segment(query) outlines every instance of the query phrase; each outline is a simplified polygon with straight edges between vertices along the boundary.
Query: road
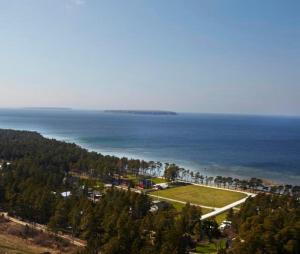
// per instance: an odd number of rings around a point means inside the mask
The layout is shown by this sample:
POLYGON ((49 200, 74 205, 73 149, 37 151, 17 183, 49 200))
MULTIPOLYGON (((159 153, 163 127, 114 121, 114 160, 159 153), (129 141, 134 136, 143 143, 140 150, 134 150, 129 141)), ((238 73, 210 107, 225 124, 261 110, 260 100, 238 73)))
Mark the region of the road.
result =
MULTIPOLYGON (((48 233, 54 234, 52 233, 54 232, 49 231, 45 225, 43 225, 35 223, 29 223, 18 219, 10 216, 6 213, 2 212, 1 214, 0 212, 0 216, 2 216, 7 219, 17 224, 25 226, 27 225, 34 228, 34 229, 48 233)), ((65 234, 59 233, 61 234, 57 234, 57 236, 68 241, 78 247, 84 247, 86 246, 86 242, 80 239, 72 237, 72 236, 65 234)))

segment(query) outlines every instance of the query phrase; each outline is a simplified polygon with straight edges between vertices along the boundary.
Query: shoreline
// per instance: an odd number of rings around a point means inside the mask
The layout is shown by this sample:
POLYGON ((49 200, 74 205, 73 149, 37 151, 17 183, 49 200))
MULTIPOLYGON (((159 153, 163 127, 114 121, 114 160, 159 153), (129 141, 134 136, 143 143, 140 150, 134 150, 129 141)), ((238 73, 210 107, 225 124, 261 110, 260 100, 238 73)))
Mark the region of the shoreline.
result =
MULTIPOLYGON (((191 163, 178 160, 174 159, 167 160, 163 160, 158 158, 145 156, 142 155, 123 152, 116 152, 112 151, 113 149, 109 151, 99 148, 94 148, 86 143, 80 142, 79 138, 63 135, 55 134, 51 131, 38 128, 20 128, 14 127, 9 129, 21 130, 34 131, 40 133, 44 138, 54 139, 65 142, 73 143, 91 152, 96 152, 105 155, 119 157, 119 158, 124 157, 148 161, 159 161, 164 164, 165 163, 174 163, 179 166, 194 172, 198 172, 204 176, 213 177, 219 176, 237 178, 241 180, 245 180, 249 179, 253 177, 261 179, 264 183, 268 183, 270 185, 286 185, 284 184, 298 185, 300 181, 300 176, 294 175, 286 175, 283 173, 274 172, 266 170, 260 170, 257 168, 246 167, 240 166, 226 166, 222 169, 222 165, 198 165, 191 163), (255 172, 255 174, 247 174, 247 172, 255 172), (268 175, 272 175, 274 177, 268 177, 268 175)), ((8 128, 6 127, 0 127, 1 128, 8 128)))
POLYGON ((213 177, 219 176, 237 178, 241 180, 248 180, 253 177, 261 179, 265 184, 270 185, 283 185, 288 184, 297 185, 298 182, 300 182, 300 176, 293 175, 285 176, 287 178, 293 178, 293 181, 285 181, 281 179, 281 174, 277 172, 273 172, 264 170, 261 170, 261 172, 267 172, 273 175, 279 176, 275 178, 269 178, 265 176, 259 176, 258 177, 259 173, 254 175, 248 175, 234 174, 235 168, 244 168, 243 172, 247 172, 247 170, 260 171, 258 168, 245 167, 241 166, 226 166, 224 167, 233 169, 229 172, 223 171, 221 166, 203 165, 198 167, 189 165, 189 163, 180 163, 180 161, 172 159, 168 160, 162 160, 157 158, 151 157, 135 154, 109 151, 91 147, 86 144, 75 139, 69 137, 65 137, 54 135, 43 134, 43 133, 38 131, 42 135, 47 138, 56 139, 60 141, 69 142, 73 143, 91 152, 96 152, 101 154, 105 156, 114 156, 120 158, 125 157, 129 159, 135 159, 147 161, 158 161, 162 163, 174 163, 179 166, 194 172, 198 172, 204 176, 213 177), (201 170, 202 167, 206 170, 201 170), (215 171, 213 172, 207 172, 209 171, 215 171))

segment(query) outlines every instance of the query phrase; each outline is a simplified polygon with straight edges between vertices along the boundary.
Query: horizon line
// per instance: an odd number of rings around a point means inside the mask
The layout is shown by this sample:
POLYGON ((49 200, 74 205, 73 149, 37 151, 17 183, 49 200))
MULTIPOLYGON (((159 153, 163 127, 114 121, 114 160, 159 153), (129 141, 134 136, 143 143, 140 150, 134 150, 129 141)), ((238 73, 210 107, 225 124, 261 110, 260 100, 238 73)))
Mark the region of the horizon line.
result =
POLYGON ((179 114, 193 114, 214 115, 223 115, 244 116, 255 116, 276 117, 293 117, 297 118, 300 117, 300 114, 294 114, 272 113, 250 113, 228 112, 210 112, 188 111, 182 111, 158 109, 113 109, 105 108, 107 109, 91 108, 86 108, 66 107, 44 106, 28 106, 8 107, 4 107, 0 106, 0 109, 15 110, 49 110, 74 111, 97 111, 101 112, 114 111, 141 111, 168 112, 173 112, 179 114))

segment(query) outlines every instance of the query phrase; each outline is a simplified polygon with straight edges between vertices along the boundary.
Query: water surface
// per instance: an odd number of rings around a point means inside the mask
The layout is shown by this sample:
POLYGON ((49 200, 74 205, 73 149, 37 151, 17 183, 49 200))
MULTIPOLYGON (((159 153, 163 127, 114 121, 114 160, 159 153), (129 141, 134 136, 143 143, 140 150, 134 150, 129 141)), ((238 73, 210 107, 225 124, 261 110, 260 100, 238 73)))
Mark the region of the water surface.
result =
POLYGON ((300 118, 292 117, 250 116, 199 114, 159 115, 138 115, 109 113, 97 111, 58 110, 0 109, 0 128, 7 128, 37 131, 48 137, 53 137, 70 142, 74 142, 86 148, 98 151, 107 154, 167 162, 173 162, 190 169, 209 175, 228 175, 236 177, 256 177, 265 178, 285 183, 300 184, 300 118))

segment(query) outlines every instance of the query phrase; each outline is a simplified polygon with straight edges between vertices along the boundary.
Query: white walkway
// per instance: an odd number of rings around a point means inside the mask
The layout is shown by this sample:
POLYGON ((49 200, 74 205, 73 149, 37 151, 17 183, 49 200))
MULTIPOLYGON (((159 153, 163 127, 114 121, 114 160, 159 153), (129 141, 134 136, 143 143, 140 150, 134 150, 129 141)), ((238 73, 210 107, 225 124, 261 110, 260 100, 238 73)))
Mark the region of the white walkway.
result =
POLYGON ((232 203, 223 207, 219 208, 215 208, 215 210, 202 216, 201 215, 201 220, 204 220, 217 215, 222 213, 232 208, 245 202, 249 196, 253 196, 254 198, 255 194, 251 194, 247 196, 247 197, 232 203))

